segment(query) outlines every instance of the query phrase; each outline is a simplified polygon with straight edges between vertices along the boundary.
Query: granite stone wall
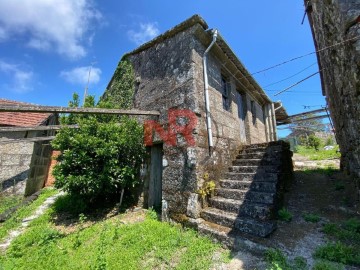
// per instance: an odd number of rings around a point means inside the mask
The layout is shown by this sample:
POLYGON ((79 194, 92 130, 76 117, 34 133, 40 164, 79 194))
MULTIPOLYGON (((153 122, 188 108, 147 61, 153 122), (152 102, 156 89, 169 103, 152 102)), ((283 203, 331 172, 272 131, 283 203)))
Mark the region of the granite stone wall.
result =
MULTIPOLYGON (((22 142, 23 143, 0 144, 0 192, 3 192, 19 194, 24 194, 26 182, 30 168, 30 165, 33 151, 34 143, 22 142)), ((21 136, 21 134, 17 134, 17 136, 21 136)))
POLYGON ((353 0, 311 0, 311 5, 308 11, 308 15, 313 34, 317 50, 341 43, 341 45, 334 46, 329 49, 325 49, 318 53, 318 57, 321 74, 323 93, 326 97, 335 128, 337 142, 339 143, 342 155, 341 166, 343 169, 360 177, 360 82, 359 78, 360 74, 360 2, 353 0), (354 39, 345 43, 343 42, 347 39, 354 39))
MULTIPOLYGON (((248 103, 249 98, 239 84, 223 66, 217 55, 220 50, 210 51, 208 64, 209 86, 209 92, 213 133, 214 147, 212 156, 209 155, 204 96, 203 65, 202 61, 206 46, 210 44, 208 34, 205 41, 198 38, 199 34, 205 35, 203 26, 196 24, 147 48, 127 55, 127 59, 133 64, 135 80, 134 108, 145 110, 156 110, 160 112, 159 122, 165 131, 169 129, 168 112, 173 109, 187 109, 196 115, 197 124, 191 133, 196 143, 190 146, 182 134, 177 134, 176 145, 168 145, 156 132, 153 139, 153 143, 163 143, 162 193, 163 207, 171 217, 175 214, 186 214, 192 217, 197 217, 199 213, 199 201, 196 192, 203 184, 203 177, 204 171, 210 173, 214 180, 220 180, 220 175, 230 163, 242 145, 254 142, 267 142, 264 121, 264 115, 260 103, 254 99, 257 115, 256 123, 248 133, 243 132, 243 138, 241 138, 241 131, 236 93, 240 91, 243 103, 244 122, 242 127, 247 128, 250 122, 248 103), (221 84, 222 76, 226 77, 229 91, 229 109, 224 111, 221 84)), ((179 125, 186 120, 178 118, 179 125)), ((110 82, 108 90, 112 87, 110 82)))

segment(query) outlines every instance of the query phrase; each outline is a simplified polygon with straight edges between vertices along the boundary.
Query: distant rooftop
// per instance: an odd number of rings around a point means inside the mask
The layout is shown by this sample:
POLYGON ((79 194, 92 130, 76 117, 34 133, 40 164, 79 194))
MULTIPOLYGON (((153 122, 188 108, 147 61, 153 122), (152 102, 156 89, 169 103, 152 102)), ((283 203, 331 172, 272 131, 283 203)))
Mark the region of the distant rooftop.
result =
MULTIPOLYGON (((45 123, 52 114, 50 113, 31 113, 9 112, 0 112, 0 126, 9 126, 20 127, 35 126, 39 126, 45 124, 45 123)), ((26 102, 13 101, 4 99, 0 99, 0 105, 33 105, 35 104, 25 103, 26 102)))

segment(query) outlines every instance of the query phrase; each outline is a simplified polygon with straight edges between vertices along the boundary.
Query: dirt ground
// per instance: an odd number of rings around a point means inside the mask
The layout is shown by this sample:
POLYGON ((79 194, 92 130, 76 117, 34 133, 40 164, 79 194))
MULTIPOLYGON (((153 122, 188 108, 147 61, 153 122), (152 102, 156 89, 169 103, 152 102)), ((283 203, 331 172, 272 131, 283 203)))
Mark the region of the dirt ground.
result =
MULTIPOLYGON (((345 175, 339 171, 339 160, 311 161, 302 156, 295 154, 293 158, 294 168, 294 180, 290 191, 286 193, 285 202, 285 206, 293 215, 292 222, 285 222, 279 221, 277 230, 268 238, 260 242, 265 246, 280 249, 290 260, 300 256, 306 259, 310 269, 314 263, 312 255, 317 247, 327 242, 327 238, 322 231, 323 224, 330 222, 339 223, 355 216, 360 217, 360 210, 358 198, 356 197, 354 179, 345 175), (303 217, 304 213, 316 214, 321 217, 320 222, 314 223, 306 222, 303 217), (334 170, 328 170, 329 166, 334 170)), ((229 264, 223 265, 217 269, 237 270, 246 269, 267 269, 262 257, 257 257, 246 252, 239 252, 234 254, 234 257, 229 264)), ((348 267, 345 269, 359 269, 354 267, 348 267)))

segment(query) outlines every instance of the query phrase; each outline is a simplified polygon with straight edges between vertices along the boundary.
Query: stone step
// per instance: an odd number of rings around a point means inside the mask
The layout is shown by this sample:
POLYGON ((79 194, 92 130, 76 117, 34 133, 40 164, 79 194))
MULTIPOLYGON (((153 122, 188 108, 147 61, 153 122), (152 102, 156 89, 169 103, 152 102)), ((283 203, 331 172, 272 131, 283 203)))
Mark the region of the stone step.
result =
POLYGON ((264 152, 254 152, 252 153, 241 153, 235 157, 237 158, 235 159, 261 159, 267 156, 268 155, 264 152))
POLYGON ((248 201, 244 200, 238 200, 228 199, 220 197, 212 197, 209 201, 211 207, 243 216, 249 216, 256 219, 263 220, 268 220, 273 218, 274 216, 273 210, 273 206, 264 204, 256 203, 252 203, 248 201))
POLYGON ((273 165, 261 165, 259 166, 231 166, 228 168, 230 173, 231 172, 248 173, 255 173, 260 175, 266 173, 270 172, 271 173, 275 173, 279 171, 279 166, 273 165))
POLYGON ((217 209, 213 208, 207 208, 201 212, 201 217, 207 221, 223 226, 236 229, 247 234, 251 234, 256 236, 265 237, 272 233, 276 228, 276 223, 273 221, 259 221, 246 216, 239 216, 235 214, 217 209))
POLYGON ((262 164, 262 159, 237 159, 232 162, 233 167, 234 166, 258 166, 262 164))
POLYGON ((274 173, 265 173, 261 175, 260 174, 252 173, 246 173, 232 172, 229 172, 225 173, 224 177, 226 180, 230 180, 249 181, 257 181, 272 182, 276 182, 278 179, 278 175, 274 173))
POLYGON ((259 153, 266 153, 267 149, 265 148, 247 148, 240 150, 239 154, 244 154, 259 153))
POLYGON ((276 182, 255 181, 234 180, 220 180, 220 186, 221 188, 230 189, 234 189, 247 190, 251 189, 253 191, 274 192, 276 192, 276 182))
POLYGON ((222 197, 227 199, 242 200, 247 200, 255 203, 259 203, 270 204, 274 203, 275 194, 273 193, 263 192, 249 191, 245 191, 234 189, 229 189, 219 188, 215 190, 216 197, 217 196, 222 197))
POLYGON ((239 231, 228 228, 214 223, 208 222, 202 219, 198 219, 202 221, 195 220, 193 223, 200 234, 206 235, 219 242, 224 246, 229 249, 233 251, 245 250, 255 255, 259 256, 263 256, 266 251, 269 247, 262 243, 262 239, 254 237, 254 236, 242 233, 239 231))

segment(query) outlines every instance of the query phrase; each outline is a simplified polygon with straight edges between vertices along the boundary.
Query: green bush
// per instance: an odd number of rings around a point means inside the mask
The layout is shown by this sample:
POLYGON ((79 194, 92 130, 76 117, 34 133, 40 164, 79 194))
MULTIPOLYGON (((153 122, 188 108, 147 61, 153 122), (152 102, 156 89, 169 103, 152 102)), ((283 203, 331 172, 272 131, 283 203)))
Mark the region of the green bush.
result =
POLYGON ((79 195, 89 201, 100 198, 106 198, 114 194, 118 193, 121 189, 134 186, 138 180, 137 176, 142 159, 145 152, 143 142, 143 128, 136 121, 125 117, 121 119, 120 123, 113 122, 105 123, 98 122, 96 118, 93 117, 88 119, 82 119, 79 124, 79 128, 75 129, 65 128, 60 131, 52 143, 53 148, 61 151, 61 155, 57 157, 58 163, 55 167, 53 173, 56 179, 55 187, 63 189, 69 193, 79 195))
MULTIPOLYGON (((55 187, 64 189, 66 191, 77 200, 81 197, 84 202, 92 202, 112 198, 116 195, 123 189, 127 189, 135 186, 138 182, 138 175, 140 166, 145 153, 145 149, 143 141, 143 127, 134 119, 110 115, 90 115, 92 114, 78 115, 71 114, 61 117, 61 122, 68 125, 77 124, 79 128, 64 128, 59 131, 56 137, 52 142, 53 148, 62 152, 57 158, 58 162, 53 171, 53 175, 56 177, 55 187)), ((88 96, 85 101, 84 107, 95 107, 95 98, 92 96, 88 96)), ((108 108, 115 107, 110 101, 100 101, 97 107, 108 108)), ((79 96, 74 94, 73 99, 69 104, 70 107, 79 107, 79 96)), ((129 96, 126 100, 130 100, 129 96)))
POLYGON ((313 148, 317 151, 318 151, 321 143, 321 139, 317 137, 314 135, 310 135, 307 140, 307 143, 309 147, 313 148))

